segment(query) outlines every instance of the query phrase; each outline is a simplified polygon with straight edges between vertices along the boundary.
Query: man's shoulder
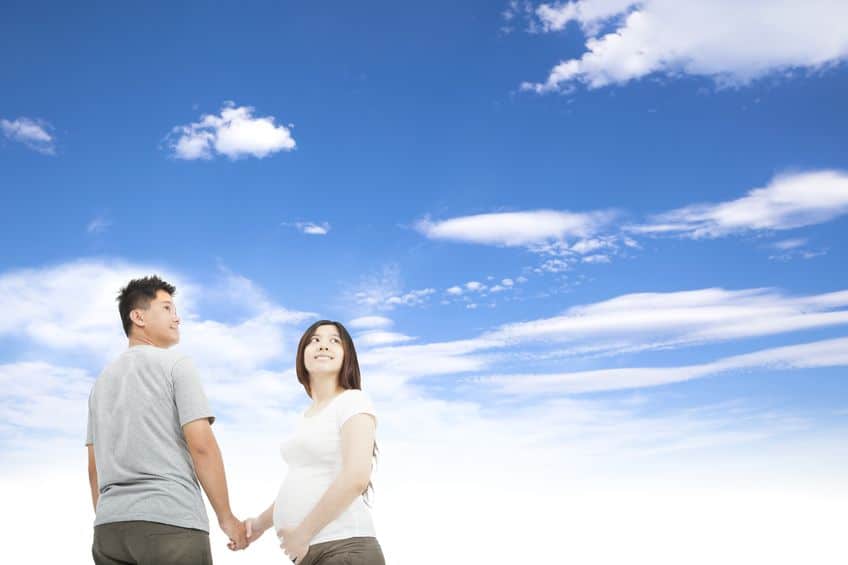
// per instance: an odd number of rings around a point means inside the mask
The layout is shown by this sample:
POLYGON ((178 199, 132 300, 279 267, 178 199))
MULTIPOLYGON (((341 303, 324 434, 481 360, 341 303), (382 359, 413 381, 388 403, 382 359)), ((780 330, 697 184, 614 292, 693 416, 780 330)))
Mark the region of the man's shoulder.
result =
POLYGON ((125 372, 129 366, 146 365, 156 367, 169 374, 173 371, 174 366, 183 361, 189 359, 188 355, 176 348, 170 348, 166 349, 152 346, 134 346, 124 352, 104 369, 103 374, 114 371, 125 372))
POLYGON ((170 372, 174 366, 183 361, 189 360, 189 356, 180 350, 176 348, 145 347, 140 353, 152 361, 160 364, 166 370, 170 372))

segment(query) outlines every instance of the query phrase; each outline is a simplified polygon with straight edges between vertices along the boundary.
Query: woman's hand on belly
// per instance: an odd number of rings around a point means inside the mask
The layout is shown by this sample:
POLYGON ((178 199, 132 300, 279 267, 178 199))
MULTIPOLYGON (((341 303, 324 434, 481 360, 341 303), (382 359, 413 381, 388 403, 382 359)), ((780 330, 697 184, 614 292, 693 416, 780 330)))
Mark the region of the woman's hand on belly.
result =
POLYGON ((300 563, 307 553, 309 549, 309 543, 310 539, 301 531, 297 528, 282 528, 276 532, 282 540, 281 547, 285 553, 295 564, 300 563))

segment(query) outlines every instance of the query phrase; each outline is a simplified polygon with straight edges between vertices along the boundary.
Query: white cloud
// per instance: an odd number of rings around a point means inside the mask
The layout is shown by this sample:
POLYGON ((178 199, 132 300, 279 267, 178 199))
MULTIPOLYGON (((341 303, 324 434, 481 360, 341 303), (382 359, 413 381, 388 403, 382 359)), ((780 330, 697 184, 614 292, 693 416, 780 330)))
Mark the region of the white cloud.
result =
POLYGON ((485 290, 486 286, 481 283, 477 281, 470 281, 465 284, 465 288, 470 291, 477 292, 481 292, 485 290))
POLYGON ((414 338, 401 333, 378 330, 374 330, 358 334, 354 343, 366 347, 370 347, 381 346, 412 341, 414 338))
POLYGON ((37 430, 42 433, 70 436, 77 434, 76 440, 83 439, 88 397, 93 380, 92 376, 82 369, 60 367, 40 362, 20 362, 0 365, 0 414, 0 441, 6 442, 18 435, 22 429, 37 430))
POLYGON ((6 313, 0 322, 0 337, 11 336, 26 338, 47 351, 84 353, 98 359, 110 358, 127 346, 117 308, 116 298, 120 289, 131 279, 157 273, 177 287, 176 300, 181 317, 181 347, 194 354, 200 354, 211 363, 231 363, 242 367, 257 366, 282 354, 288 341, 284 326, 301 322, 314 315, 306 312, 293 312, 272 303, 246 279, 225 273, 218 285, 199 285, 168 269, 146 265, 131 264, 119 261, 82 260, 51 267, 10 271, 0 274, 0 308, 6 313), (239 306, 247 318, 237 324, 198 319, 196 312, 199 303, 214 296, 223 297, 227 303, 239 306))
POLYGON ((604 249, 616 249, 617 247, 616 242, 617 238, 613 236, 605 236, 601 237, 589 238, 578 241, 569 249, 581 255, 585 255, 591 253, 604 249))
POLYGON ((631 226, 626 229, 637 233, 678 235, 694 238, 713 238, 751 230, 785 230, 824 222, 848 213, 848 174, 842 171, 825 170, 776 176, 767 187, 753 189, 742 198, 717 204, 703 204, 689 206, 667 212, 655 217, 647 224, 631 226))
POLYGON ((766 75, 798 68, 814 70, 838 63, 848 57, 848 39, 841 24, 848 19, 848 4, 835 0, 810 0, 803 2, 760 0, 713 0, 706 2, 695 0, 582 0, 539 6, 536 13, 547 31, 562 30, 570 21, 578 22, 586 37, 586 51, 581 57, 564 60, 553 68, 545 82, 522 84, 522 88, 542 93, 572 88, 577 83, 593 88, 623 83, 657 73, 672 77, 684 74, 709 77, 720 84, 743 84, 766 75))
POLYGON ((538 267, 533 270, 536 272, 540 272, 559 273, 567 271, 571 268, 571 263, 569 260, 556 258, 558 259, 550 259, 546 260, 538 267))
POLYGON ((614 368, 553 374, 539 374, 499 375, 472 379, 476 382, 492 385, 504 394, 521 395, 582 393, 651 387, 686 381, 744 369, 793 369, 819 367, 837 367, 848 366, 848 337, 775 348, 734 356, 703 364, 669 367, 614 368))
POLYGON ((408 291, 403 290, 399 269, 394 265, 384 266, 380 273, 363 277, 359 283, 354 289, 349 296, 355 303, 368 309, 391 310, 399 306, 419 306, 428 302, 431 295, 435 294, 436 290, 432 288, 416 289, 408 291))
POLYGON ((386 305, 391 306, 398 305, 413 306, 422 304, 426 302, 429 296, 437 292, 432 288, 426 288, 411 291, 403 294, 391 296, 386 300, 386 305))
POLYGON ((294 225, 303 233, 309 235, 326 235, 330 230, 330 224, 326 222, 319 224, 311 222, 298 222, 294 225))
MULTIPOLYGON (((417 223, 416 229, 428 238, 505 247, 521 247, 541 257, 541 263, 532 270, 537 273, 559 273, 569 270, 579 263, 609 262, 611 257, 619 255, 619 240, 623 239, 620 234, 599 233, 604 230, 612 230, 611 221, 618 213, 613 211, 600 211, 581 213, 547 210, 497 213, 458 217, 437 222, 425 218, 417 223), (583 257, 589 254, 595 255, 587 259, 583 257)), ((448 289, 448 294, 459 295, 460 291, 448 289)))
POLYGON ((459 286, 452 286, 446 290, 447 293, 453 295, 457 296, 462 294, 463 293, 463 289, 459 286))
POLYGON ((807 239, 803 238, 794 238, 792 239, 784 240, 774 243, 773 247, 779 250, 785 251, 794 250, 804 246, 807 244, 807 239))
POLYGON ((513 279, 509 278, 503 278, 500 284, 506 287, 511 287, 515 284, 514 283, 513 279))
POLYGON ((187 160, 210 159, 216 154, 224 155, 232 159, 250 156, 262 158, 280 151, 292 151, 296 145, 289 128, 283 125, 276 125, 273 116, 253 117, 254 108, 247 106, 236 107, 234 103, 226 102, 219 115, 204 114, 198 122, 174 127, 169 137, 170 145, 175 157, 187 160))
POLYGON ((601 254, 597 254, 593 255, 589 255, 582 258, 582 262, 587 263, 592 263, 596 264, 603 263, 610 263, 610 259, 609 256, 601 254))
POLYGON ((488 360, 477 352, 497 344, 484 338, 477 338, 447 342, 438 342, 416 345, 403 345, 382 347, 365 352, 360 357, 360 361, 368 370, 368 374, 390 375, 395 380, 425 376, 455 374, 481 370, 488 365, 488 360))
MULTIPOLYGON (((427 383, 449 388, 451 376, 492 370, 502 360, 479 352, 509 345, 501 338, 481 338, 367 349, 361 353, 364 387, 377 404, 381 454, 375 477, 375 523, 389 563, 426 564, 448 556, 456 562, 504 564, 529 559, 542 561, 554 553, 574 562, 621 563, 637 552, 651 555, 652 564, 679 563, 681 554, 697 565, 720 562, 823 563, 839 552, 838 542, 820 544, 816 540, 839 540, 839 513, 844 506, 844 433, 814 445, 805 440, 801 449, 787 448, 786 437, 796 437, 806 423, 791 414, 738 401, 679 407, 664 413, 648 400, 636 403, 605 399, 544 397, 532 404, 477 400, 481 386, 450 398, 415 383, 417 378, 446 376, 427 383), (510 525, 485 505, 505 483, 515 486, 503 493, 502 506, 518 514, 540 518, 510 525), (438 523, 445 527, 438 544, 419 544, 420 533, 438 523), (445 517, 443 500, 451 500, 464 511, 445 517), (703 530, 722 543, 699 546, 703 530), (570 532, 574 543, 556 545, 563 528, 570 532), (656 549, 657 530, 671 541, 656 549), (539 537, 535 544, 510 541, 539 537), (622 544, 603 544, 612 537, 622 544), (492 545, 493 536, 506 542, 492 545)), ((57 501, 58 522, 83 526, 62 529, 41 556, 84 563, 90 547, 92 514, 85 487, 79 482, 85 466, 83 445, 85 400, 93 375, 89 371, 25 360, 0 365, 0 435, 3 439, 0 491, 10 510, 0 525, 10 531, 22 523, 38 522, 41 510, 30 502, 42 496, 57 501)), ((206 350, 196 357, 213 409, 220 415, 214 429, 225 457, 232 506, 240 518, 257 514, 272 500, 286 471, 275 445, 291 431, 307 400, 292 370, 292 357, 278 354, 269 368, 245 368, 241 354, 229 356, 206 350)), ((180 280, 192 322, 183 336, 211 327, 203 306, 216 305, 222 297, 237 297, 250 321, 269 311, 287 312, 247 278, 229 274, 200 292, 180 280)), ((0 274, 0 297, 11 293, 30 303, 26 285, 36 285, 39 297, 49 296, 48 315, 64 298, 79 318, 79 305, 95 301, 103 293, 77 294, 85 285, 68 287, 61 266, 33 270, 18 286, 9 286, 9 273, 0 274), (63 293, 51 291, 49 283, 58 281, 63 293)), ((27 350, 15 349, 14 355, 49 356, 54 347, 7 323, 0 335, 23 340, 27 350)), ((230 320, 208 348, 245 347, 256 335, 230 320)), ((43 535, 25 527, 7 553, 21 563, 43 535)), ((210 509, 214 561, 234 565, 246 557, 228 552, 210 509)), ((281 557, 275 540, 267 535, 249 550, 251 560, 270 562, 281 557)), ((756 362, 766 364, 781 359, 832 361, 823 351, 798 350, 756 362)), ((822 308, 844 304, 846 297, 834 293, 804 298, 804 306, 822 308)), ((291 353, 299 334, 282 335, 282 346, 260 341, 259 347, 291 353)), ((76 278, 98 274, 75 263, 67 269, 76 278)), ((381 328, 390 323, 365 317, 362 328, 381 328)), ((73 315, 59 312, 60 321, 76 331, 73 315)), ((690 304, 692 299, 671 295, 671 303, 690 304)), ((5 302, 0 309, 18 315, 13 302, 5 302)), ((32 316, 43 318, 35 304, 25 305, 32 316)), ((615 310, 627 304, 608 304, 595 310, 615 310)), ((257 322, 264 330, 278 322, 274 319, 257 322)), ((624 303, 647 301, 626 294, 624 303)), ((107 294, 112 311, 114 290, 107 294)), ((832 356, 845 356, 834 347, 832 356)))
POLYGON ((393 321, 389 318, 381 316, 364 316, 351 320, 347 325, 352 329, 378 329, 391 327, 393 325, 393 321))
POLYGON ((87 233, 102 233, 106 231, 111 227, 112 223, 108 218, 102 216, 98 216, 89 222, 86 228, 87 233))
POLYGON ((40 153, 50 155, 55 155, 55 140, 49 131, 53 128, 48 123, 41 120, 34 120, 30 118, 21 117, 14 120, 0 119, 0 128, 6 138, 23 144, 27 147, 40 153))
POLYGON ((549 210, 494 213, 459 217, 436 222, 424 218, 416 223, 416 229, 428 238, 490 245, 513 246, 531 246, 548 242, 552 240, 558 241, 573 238, 583 238, 591 236, 611 220, 612 214, 608 212, 577 213, 549 210))
MULTIPOLYGON (((470 339, 453 342, 381 349, 381 355, 391 357, 397 354, 399 365, 406 359, 450 358, 443 364, 454 372, 466 372, 470 366, 486 367, 503 353, 480 356, 482 351, 520 352, 523 344, 532 344, 543 349, 532 353, 533 359, 588 356, 603 357, 641 351, 685 347, 762 336, 770 336, 817 328, 822 329, 848 324, 848 290, 815 295, 790 296, 773 289, 728 290, 716 288, 688 291, 626 294, 605 301, 576 306, 557 316, 501 325, 470 339)), ((475 303, 467 303, 465 308, 474 309, 480 306, 475 303)), ((428 370, 426 374, 440 374, 428 370)))
POLYGON ((640 293, 624 295, 602 302, 572 307, 563 315, 530 321, 507 324, 485 335, 489 340, 506 343, 517 343, 531 340, 590 345, 596 353, 613 353, 715 342, 848 324, 848 291, 797 297, 789 297, 771 289, 754 289, 735 291, 713 288, 700 290, 663 293, 640 293))

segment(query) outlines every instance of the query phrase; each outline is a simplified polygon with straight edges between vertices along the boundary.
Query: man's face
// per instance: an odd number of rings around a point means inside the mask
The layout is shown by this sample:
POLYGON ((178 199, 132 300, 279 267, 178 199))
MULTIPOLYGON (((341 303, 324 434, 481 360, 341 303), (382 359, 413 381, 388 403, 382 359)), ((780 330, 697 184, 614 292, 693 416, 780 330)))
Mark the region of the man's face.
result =
POLYGON ((179 342, 179 327, 180 319, 177 313, 176 307, 170 294, 162 290, 158 290, 155 299, 151 301, 148 309, 138 309, 137 312, 140 319, 144 334, 151 343, 159 347, 169 347, 179 342))

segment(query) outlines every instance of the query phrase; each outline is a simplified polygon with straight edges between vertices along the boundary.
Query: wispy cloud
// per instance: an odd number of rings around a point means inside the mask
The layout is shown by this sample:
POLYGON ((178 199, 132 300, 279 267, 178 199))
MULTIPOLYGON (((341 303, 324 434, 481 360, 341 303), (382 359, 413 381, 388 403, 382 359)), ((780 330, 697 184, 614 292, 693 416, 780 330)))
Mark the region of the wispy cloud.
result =
POLYGON ((394 324, 392 319, 382 316, 363 316, 349 321, 347 325, 352 329, 362 330, 371 329, 382 329, 390 327, 394 324))
POLYGON ((293 150, 297 144, 291 134, 291 126, 277 125, 273 116, 253 117, 254 108, 247 106, 236 107, 233 102, 226 102, 219 115, 204 114, 199 121, 173 128, 167 139, 175 157, 183 160, 210 159, 217 155, 223 155, 231 159, 236 159, 250 156, 262 159, 276 152, 293 150))
POLYGON ((399 306, 419 306, 428 302, 431 296, 437 292, 434 288, 428 288, 409 290, 404 290, 401 283, 400 272, 396 266, 388 266, 383 268, 381 273, 365 277, 360 282, 352 293, 352 298, 355 303, 370 309, 389 310, 399 306))
POLYGON ((381 330, 372 330, 361 333, 356 336, 356 343, 363 346, 368 347, 383 346, 392 344, 409 342, 415 339, 415 338, 400 333, 381 330))
POLYGON ((106 231, 110 228, 112 224, 111 220, 104 216, 98 216, 89 222, 86 228, 87 233, 92 234, 102 233, 106 231))
POLYGON ((68 427, 69 422, 85 422, 87 401, 93 377, 83 369, 54 366, 41 360, 0 364, 0 386, 3 392, 0 396, 0 444, 9 441, 12 436, 25 430, 52 435, 70 435, 79 429, 80 425, 68 427))
MULTIPOLYGON (((521 247, 543 258, 541 264, 533 270, 538 273, 567 271, 578 263, 607 262, 610 256, 619 254, 621 240, 633 241, 630 237, 600 232, 612 230, 611 222, 618 215, 612 211, 599 211, 582 213, 548 210, 509 212, 462 216, 436 222, 426 218, 417 222, 416 229, 430 239, 506 247, 521 247), (595 253, 588 260, 584 256, 600 249, 607 250, 606 254, 595 253)), ((448 294, 458 295, 463 288, 450 287, 448 294)))
MULTIPOLYGON (((598 549, 622 507, 637 509, 611 531, 648 538, 657 528, 692 537, 658 562, 673 563, 697 537, 689 520, 679 531, 667 529, 679 522, 668 518, 685 511, 699 517, 704 506, 643 490, 628 488, 630 499, 609 491, 609 483, 593 483, 589 492, 586 477, 597 478, 599 467, 605 476, 632 479, 639 469, 670 462, 682 478, 706 467, 697 457, 728 445, 756 446, 745 450, 759 466, 778 468, 770 454, 760 455, 771 440, 806 428, 807 422, 791 413, 736 398, 710 405, 695 404, 660 410, 647 391, 638 403, 626 398, 565 397, 556 393, 537 396, 526 403, 500 396, 495 403, 479 400, 492 390, 477 383, 460 398, 430 393, 416 378, 492 371, 501 359, 484 357, 480 351, 503 346, 504 340, 478 338, 420 345, 368 346, 359 339, 364 386, 377 403, 380 420, 379 442, 384 455, 376 475, 378 497, 374 516, 383 524, 386 553, 403 563, 430 563, 445 551, 470 563, 480 559, 479 548, 467 549, 467 539, 488 539, 494 531, 511 536, 503 521, 484 513, 475 515, 471 532, 461 529, 468 516, 448 518, 449 531, 463 531, 463 536, 448 536, 437 550, 415 549, 408 521, 400 526, 384 517, 398 515, 413 495, 415 531, 420 531, 444 513, 439 503, 447 496, 467 508, 477 508, 497 487, 519 476, 534 479, 515 482, 520 492, 507 492, 509 506, 528 514, 545 507, 569 508, 570 530, 593 535, 591 542, 568 546, 576 561, 597 561, 598 549), (654 508, 644 531, 632 531, 646 507, 654 508), (661 506, 667 499, 680 502, 678 507, 661 506), (589 515, 592 526, 578 530, 589 515), (567 493, 560 492, 563 484, 572 485, 567 493), (633 491, 646 498, 634 501, 633 491), (418 486, 410 492, 410 479, 418 486)), ((21 509, 26 519, 38 519, 26 502, 46 489, 57 496, 77 493, 71 504, 62 505, 63 523, 90 521, 91 509, 84 490, 72 487, 79 476, 67 470, 79 463, 86 399, 95 372, 41 361, 13 360, 0 366, 0 435, 4 457, 14 463, 3 467, 2 482, 14 508, 21 509)), ((292 370, 295 333, 275 336, 283 345, 261 342, 258 347, 287 350, 262 369, 214 351, 234 347, 253 356, 248 343, 258 337, 254 332, 234 330, 240 320, 221 322, 227 342, 216 339, 194 353, 210 400, 219 418, 215 432, 227 457, 233 507, 248 509, 272 495, 280 480, 272 446, 282 430, 293 429, 298 413, 308 402, 292 370)), ((99 285, 92 295, 81 291, 97 270, 82 271, 77 261, 65 271, 59 266, 35 269, 15 287, 6 286, 12 274, 0 273, 0 296, 19 292, 40 279, 61 280, 62 293, 51 294, 49 285, 38 286, 34 296, 50 296, 48 304, 27 306, 38 324, 57 314, 62 328, 78 330, 68 311, 80 318, 80 306, 103 294, 115 321, 114 290, 99 285), (85 281, 71 288, 63 275, 85 281), (62 297, 71 304, 65 311, 58 308, 62 297)), ((225 272, 225 280, 212 283, 184 276, 179 292, 191 306, 186 314, 195 325, 184 329, 186 339, 211 321, 205 308, 225 297, 237 298, 251 321, 266 308, 290 313, 248 278, 225 272)), ((28 345, 23 356, 50 356, 53 346, 22 331, 12 334, 6 324, 0 335, 18 338, 28 345)), ((526 549, 507 545, 484 553, 484 562, 499 563, 526 557, 526 549)), ((809 349, 758 360, 763 364, 827 357, 809 349)), ((348 325, 376 332, 392 325, 388 318, 370 316, 348 325)), ((738 499, 722 500, 702 526, 715 528, 729 503, 739 510, 738 499)), ((229 562, 221 532, 211 532, 216 561, 229 562)), ((724 533, 745 530, 745 548, 750 543, 752 516, 747 514, 724 533)), ((63 551, 86 551, 81 535, 63 537, 63 551)), ((803 458, 822 468, 821 454, 831 454, 837 439, 803 458)), ((253 550, 271 560, 280 553, 275 544, 258 544, 253 550)), ((776 529, 761 525, 762 547, 768 548, 776 529)), ((840 298, 821 294, 807 301, 834 305, 840 298)), ((620 562, 626 555, 603 554, 603 562, 620 562)), ((807 500, 808 484, 796 486, 799 500, 807 500)), ((530 549, 534 558, 543 560, 548 547, 530 549)), ((763 495, 763 500, 785 508, 784 499, 763 495)), ((721 471, 721 459, 709 458, 710 469, 721 471)), ((791 515, 815 516, 813 505, 791 515)), ((757 500, 746 505, 771 516, 757 500)), ((109 331, 123 342, 118 323, 109 331)), ((827 470, 838 468, 835 455, 826 465, 827 470)), ((536 523, 519 532, 532 537, 536 523)), ((266 331, 274 322, 264 321, 258 329, 266 331)), ((841 359, 847 347, 832 349, 841 359)), ((63 349, 60 356, 68 361, 73 358, 63 349)), ((734 458, 732 473, 742 465, 734 458)), ((132 272, 140 267, 125 263, 132 272)))
POLYGON ((773 245, 774 248, 783 251, 788 251, 797 249, 802 247, 807 244, 807 238, 794 238, 775 242, 773 245))
POLYGON ((544 245, 552 241, 561 241, 569 239, 580 239, 592 236, 612 219, 613 214, 609 212, 576 213, 550 210, 538 210, 534 211, 493 213, 458 217, 440 221, 433 221, 427 218, 417 221, 416 228, 419 232, 431 239, 513 247, 529 247, 537 245, 544 245))
POLYGON ((6 313, 0 324, 0 337, 9 336, 25 339, 37 345, 39 349, 90 355, 97 359, 111 357, 126 346, 115 302, 118 292, 130 279, 158 273, 177 286, 177 299, 182 319, 183 347, 204 356, 210 363, 257 367, 287 351, 287 325, 303 322, 314 314, 305 312, 290 311, 268 300, 244 279, 225 274, 223 283, 214 289, 207 283, 202 291, 199 285, 173 270, 157 266, 134 264, 117 261, 82 260, 51 267, 6 272, 0 275, 0 306, 6 313), (199 320, 196 315, 197 305, 213 295, 226 298, 227 303, 240 306, 244 318, 236 322, 220 322, 213 320, 199 320), (79 304, 87 305, 81 312, 79 304))
POLYGON ((502 393, 514 395, 567 394, 642 388, 671 384, 746 369, 791 369, 848 366, 848 337, 768 349, 730 357, 703 364, 669 367, 614 368, 586 371, 551 374, 522 374, 500 375, 471 379, 475 382, 492 385, 502 393))
POLYGON ((53 129, 48 123, 42 120, 37 120, 25 117, 20 117, 14 120, 0 119, 0 128, 6 138, 23 144, 27 147, 42 154, 51 155, 55 155, 55 140, 53 136, 49 131, 53 129))
POLYGON ((600 358, 645 351, 687 347, 762 336, 773 336, 805 330, 829 328, 848 324, 848 291, 793 297, 772 289, 754 289, 735 291, 720 289, 703 289, 694 291, 627 294, 606 301, 573 307, 558 316, 501 325, 471 338, 458 341, 384 347, 373 351, 368 360, 397 372, 408 362, 415 367, 402 370, 413 376, 453 373, 458 374, 489 369, 496 364, 502 365, 512 357, 520 361, 525 350, 535 362, 560 358, 600 358))
POLYGON ((657 73, 672 77, 684 74, 709 77, 721 84, 744 84, 759 77, 796 68, 816 70, 848 58, 848 44, 841 23, 848 18, 848 4, 826 0, 812 0, 799 4, 790 2, 715 0, 704 2, 696 0, 580 0, 538 6, 536 13, 542 28, 548 31, 561 31, 570 21, 579 24, 586 37, 586 51, 581 57, 562 61, 553 68, 544 82, 524 82, 521 88, 541 93, 569 89, 580 84, 593 88, 621 84, 657 73))
POLYGON ((419 305, 424 303, 429 299, 427 298, 436 292, 434 288, 425 288, 423 289, 417 289, 401 294, 394 295, 387 298, 385 304, 389 306, 403 305, 408 306, 419 305))
POLYGON ((331 228, 330 224, 327 222, 318 223, 312 222, 301 222, 287 223, 285 222, 281 225, 288 226, 292 226, 302 233, 308 235, 327 235, 331 228))
POLYGON ((713 238, 753 230, 785 230, 825 222, 848 213, 848 174, 842 171, 825 170, 819 171, 781 175, 774 178, 766 187, 753 189, 745 196, 735 200, 714 204, 703 204, 687 206, 658 215, 645 224, 629 226, 628 230, 634 233, 675 235, 693 238, 713 238))
POLYGON ((691 291, 627 294, 606 301, 573 307, 560 316, 503 325, 485 336, 491 340, 514 343, 532 340, 588 345, 597 353, 618 353, 675 346, 683 346, 750 337, 772 335, 814 328, 831 327, 848 323, 848 291, 796 297, 787 296, 773 289, 755 289, 734 291, 714 288, 691 291))

